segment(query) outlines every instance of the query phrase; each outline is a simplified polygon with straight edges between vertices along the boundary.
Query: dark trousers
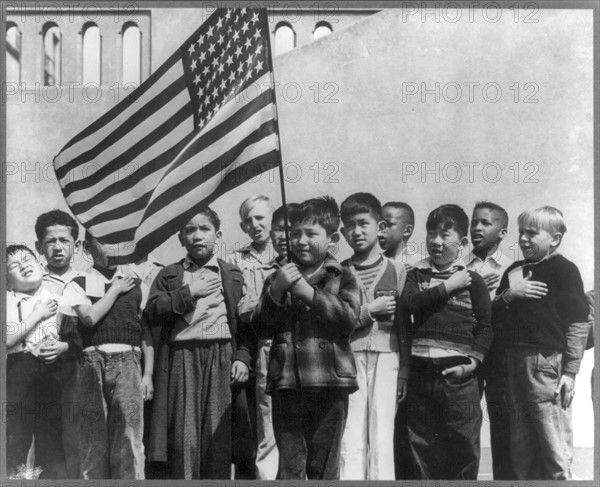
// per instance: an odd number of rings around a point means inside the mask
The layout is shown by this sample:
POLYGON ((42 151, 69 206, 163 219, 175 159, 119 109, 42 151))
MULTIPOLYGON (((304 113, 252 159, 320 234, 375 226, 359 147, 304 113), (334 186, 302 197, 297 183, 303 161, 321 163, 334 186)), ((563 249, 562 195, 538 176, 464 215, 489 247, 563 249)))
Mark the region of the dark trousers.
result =
POLYGON ((485 383, 484 387, 488 418, 490 426, 490 441, 492 460, 493 480, 517 480, 512 467, 510 453, 510 410, 506 401, 506 382, 504 362, 504 352, 497 347, 493 346, 482 364, 481 375, 485 383))
POLYGON ((479 466, 480 448, 480 431, 482 419, 478 381, 473 375, 464 380, 449 379, 441 375, 443 368, 435 364, 431 360, 418 358, 413 356, 407 396, 407 411, 408 435, 413 457, 415 473, 418 479, 476 480, 479 466))
POLYGON ((273 429, 279 453, 278 480, 298 479, 323 480, 339 480, 340 454, 342 434, 344 430, 348 407, 348 393, 340 390, 325 389, 318 392, 277 391, 272 398, 273 429))
POLYGON ((61 428, 62 409, 61 404, 60 385, 54 376, 56 364, 47 364, 30 353, 20 352, 7 355, 7 394, 6 415, 7 437, 7 472, 10 476, 18 466, 26 463, 33 436, 35 436, 35 464, 43 469, 40 478, 63 479, 67 477, 62 441, 61 428))
POLYGON ((408 438, 407 415, 408 410, 406 400, 399 404, 396 413, 394 427, 394 454, 395 474, 396 480, 411 480, 416 479, 413 466, 412 454, 408 438))

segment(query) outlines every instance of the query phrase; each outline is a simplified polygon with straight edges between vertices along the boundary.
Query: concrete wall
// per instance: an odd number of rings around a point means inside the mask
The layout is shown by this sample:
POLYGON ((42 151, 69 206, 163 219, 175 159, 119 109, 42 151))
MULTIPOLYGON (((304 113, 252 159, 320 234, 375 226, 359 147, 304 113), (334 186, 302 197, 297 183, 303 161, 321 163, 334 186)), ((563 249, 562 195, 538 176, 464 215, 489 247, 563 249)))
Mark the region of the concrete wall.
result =
MULTIPOLYGON (((330 194, 340 201, 355 191, 371 191, 383 201, 402 200, 414 206, 417 220, 413 243, 424 242, 424 223, 429 211, 439 204, 453 202, 469 211, 477 200, 487 199, 506 207, 511 220, 503 251, 514 257, 517 249, 516 217, 526 207, 549 204, 564 211, 568 229, 560 251, 579 266, 587 290, 594 286, 592 59, 592 11, 539 10, 534 17, 515 19, 513 10, 501 10, 501 18, 494 23, 482 10, 464 11, 457 22, 387 10, 337 30, 330 35, 275 59, 282 151, 289 181, 286 186, 289 201, 299 201, 314 195, 330 194)), ((16 95, 8 96, 8 148, 9 174, 7 181, 7 240, 33 243, 33 223, 38 213, 55 206, 66 209, 49 165, 52 158, 69 139, 114 104, 114 92, 108 91, 95 103, 88 103, 76 92, 74 104, 64 96, 58 103, 36 103, 30 95, 23 104, 16 95), (39 171, 27 174, 18 168, 20 164, 35 171, 34 164, 40 163, 39 171)), ((152 66, 154 70, 196 27, 197 21, 189 10, 153 9, 152 14, 152 66)), ((238 227, 237 207, 244 197, 261 191, 279 200, 278 174, 267 173, 214 204, 225 223, 223 236, 230 246, 245 239, 238 227)), ((592 408, 589 398, 589 375, 594 358, 588 355, 577 384, 575 443, 580 446, 593 445, 592 408)), ((173 238, 157 254, 166 261, 174 261, 183 254, 173 238)), ((348 255, 348 246, 341 245, 340 258, 348 255)))

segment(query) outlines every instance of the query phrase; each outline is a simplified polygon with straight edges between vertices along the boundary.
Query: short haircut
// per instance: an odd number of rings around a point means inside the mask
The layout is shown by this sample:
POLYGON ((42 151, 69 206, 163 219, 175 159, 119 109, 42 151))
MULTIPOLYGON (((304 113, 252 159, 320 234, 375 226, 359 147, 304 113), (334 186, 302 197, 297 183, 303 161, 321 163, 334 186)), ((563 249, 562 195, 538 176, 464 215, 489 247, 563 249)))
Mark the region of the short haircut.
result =
POLYGON ((468 217, 464 211, 460 206, 452 204, 446 204, 434 209, 429 215, 426 224, 426 230, 433 230, 441 224, 443 229, 448 229, 453 228, 461 238, 466 236, 468 233, 469 225, 469 221, 468 217))
POLYGON ((407 223, 413 225, 414 228, 415 220, 414 212, 411 206, 406 203, 402 202, 396 202, 392 201, 384 204, 381 208, 390 207, 395 208, 395 209, 403 211, 407 214, 408 218, 407 223))
POLYGON ((287 210, 288 219, 291 219, 291 214, 298 208, 299 204, 295 203, 288 203, 287 205, 281 206, 275 210, 272 216, 272 222, 275 222, 277 220, 283 220, 284 218, 286 208, 287 210))
MULTIPOLYGON (((219 217, 217 213, 208 206, 201 206, 194 214, 190 219, 199 214, 205 215, 209 220, 215 229, 215 231, 220 231, 221 222, 219 217)), ((181 227, 180 231, 184 229, 185 224, 181 227)))
POLYGON ((361 213, 369 213, 377 221, 381 220, 382 216, 382 209, 380 201, 373 195, 369 193, 354 193, 343 201, 340 208, 342 222, 348 218, 361 213))
POLYGON ((6 263, 10 257, 20 252, 27 252, 30 254, 37 260, 37 257, 31 249, 25 245, 21 244, 11 244, 13 245, 8 245, 6 248, 6 263))
POLYGON ((256 194, 249 197, 244 200, 240 206, 239 211, 239 215, 242 223, 248 215, 252 208, 260 202, 265 202, 272 211, 275 209, 275 206, 271 199, 268 196, 260 194, 256 194))
POLYGON ((77 241, 79 234, 79 228, 77 223, 73 217, 64 211, 57 209, 39 215, 35 224, 35 230, 36 236, 39 242, 42 242, 48 227, 58 225, 62 225, 68 227, 74 240, 77 241))
POLYGON ((505 209, 498 205, 494 203, 487 201, 479 201, 474 205, 473 213, 479 209, 487 209, 491 211, 496 212, 500 216, 501 222, 503 228, 507 228, 509 221, 508 215, 505 209))
POLYGON ((555 207, 547 206, 543 206, 538 208, 533 208, 526 210, 519 215, 518 220, 519 227, 526 227, 530 226, 536 229, 542 229, 553 235, 559 233, 563 235, 566 233, 567 229, 562 212, 555 207))
POLYGON ((328 236, 339 230, 340 225, 339 208, 334 198, 329 196, 320 197, 309 199, 299 204, 296 210, 290 215, 290 221, 292 225, 303 223, 318 224, 326 230, 328 236))

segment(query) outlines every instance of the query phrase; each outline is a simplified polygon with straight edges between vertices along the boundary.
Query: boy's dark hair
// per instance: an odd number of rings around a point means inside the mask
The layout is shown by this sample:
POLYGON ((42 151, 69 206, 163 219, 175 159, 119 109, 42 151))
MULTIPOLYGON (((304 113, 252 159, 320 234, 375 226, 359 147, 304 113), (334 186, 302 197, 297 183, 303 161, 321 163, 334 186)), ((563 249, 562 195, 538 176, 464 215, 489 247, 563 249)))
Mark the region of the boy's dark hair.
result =
POLYGON ((291 216, 294 211, 299 207, 299 203, 289 203, 284 207, 283 205, 276 209, 273 213, 272 218, 272 222, 276 221, 277 220, 283 220, 284 216, 284 209, 287 209, 287 214, 289 219, 291 219, 291 216))
POLYGON ((5 257, 7 262, 9 258, 10 257, 18 253, 19 252, 27 252, 31 254, 37 261, 37 257, 35 254, 30 248, 25 245, 21 244, 13 244, 7 246, 5 251, 6 253, 5 257))
POLYGON ((369 213, 375 220, 380 221, 382 218, 382 209, 380 201, 372 194, 362 192, 364 193, 355 193, 346 198, 342 203, 340 209, 342 222, 351 217, 357 214, 364 213, 369 213))
POLYGON ((339 230, 340 222, 339 209, 335 199, 329 196, 321 197, 309 199, 299 204, 290 216, 290 222, 292 226, 299 223, 320 224, 326 231, 328 236, 339 230))
POLYGON ((45 236, 46 230, 49 226, 62 225, 68 227, 74 240, 77 241, 79 234, 79 228, 77 223, 73 217, 64 211, 57 209, 39 215, 35 224, 35 231, 38 242, 41 242, 45 236))
POLYGON ((473 213, 479 209, 487 209, 496 212, 500 216, 501 222, 503 228, 507 228, 509 221, 508 215, 505 209, 498 205, 494 203, 488 201, 482 200, 484 201, 478 201, 473 209, 473 213))
MULTIPOLYGON (((221 223, 220 219, 217 213, 208 206, 203 206, 196 210, 193 216, 200 214, 205 215, 209 220, 215 229, 215 231, 219 231, 221 223)), ((184 224, 181 228, 183 228, 184 224)))
POLYGON ((468 217, 464 211, 460 206, 452 204, 446 204, 434 209, 429 215, 426 224, 426 230, 434 230, 437 226, 441 224, 443 228, 448 229, 453 228, 461 238, 466 236, 468 233, 469 225, 469 221, 468 217))
POLYGON ((414 227, 415 221, 414 211, 411 206, 404 202, 400 202, 390 201, 381 206, 382 208, 387 207, 391 207, 400 210, 404 211, 408 217, 408 222, 406 222, 414 227))

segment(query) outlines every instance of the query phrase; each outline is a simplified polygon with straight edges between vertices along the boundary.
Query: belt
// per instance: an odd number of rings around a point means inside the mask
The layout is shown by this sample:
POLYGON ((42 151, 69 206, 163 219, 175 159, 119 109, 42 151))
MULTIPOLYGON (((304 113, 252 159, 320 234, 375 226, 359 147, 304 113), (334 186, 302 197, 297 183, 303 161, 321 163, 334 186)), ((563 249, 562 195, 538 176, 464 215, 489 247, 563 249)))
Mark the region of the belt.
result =
POLYGON ((107 353, 116 353, 128 351, 132 350, 135 351, 141 351, 140 347, 131 345, 123 344, 102 344, 100 345, 94 345, 86 347, 83 351, 86 352, 99 351, 107 353))

